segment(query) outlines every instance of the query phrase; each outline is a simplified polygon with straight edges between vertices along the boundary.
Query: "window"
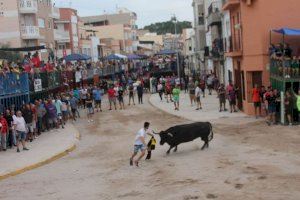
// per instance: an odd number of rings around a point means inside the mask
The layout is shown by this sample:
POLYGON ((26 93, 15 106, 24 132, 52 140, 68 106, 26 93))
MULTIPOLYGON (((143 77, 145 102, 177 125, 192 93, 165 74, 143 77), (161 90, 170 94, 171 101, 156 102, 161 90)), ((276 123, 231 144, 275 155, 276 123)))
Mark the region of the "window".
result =
POLYGON ((39 28, 45 28, 45 20, 43 18, 39 18, 38 21, 39 28))

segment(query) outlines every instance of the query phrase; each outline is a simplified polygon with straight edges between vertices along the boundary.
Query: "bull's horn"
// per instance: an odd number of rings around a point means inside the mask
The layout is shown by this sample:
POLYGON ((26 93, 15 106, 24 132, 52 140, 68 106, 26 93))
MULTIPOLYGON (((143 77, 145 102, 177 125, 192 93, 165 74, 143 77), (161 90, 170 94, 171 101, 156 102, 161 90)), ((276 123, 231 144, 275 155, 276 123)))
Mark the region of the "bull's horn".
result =
POLYGON ((159 134, 155 132, 152 130, 153 133, 157 135, 159 135, 159 134))
POLYGON ((172 133, 168 133, 169 136, 173 137, 173 134, 172 133))

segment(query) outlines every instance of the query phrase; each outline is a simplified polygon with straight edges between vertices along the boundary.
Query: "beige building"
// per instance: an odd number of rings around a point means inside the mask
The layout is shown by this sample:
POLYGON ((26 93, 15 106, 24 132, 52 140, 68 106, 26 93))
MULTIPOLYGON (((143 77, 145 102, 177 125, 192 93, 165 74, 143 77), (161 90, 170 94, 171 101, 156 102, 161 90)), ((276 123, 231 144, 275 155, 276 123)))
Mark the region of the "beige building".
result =
POLYGON ((148 55, 149 56, 154 54, 162 50, 164 42, 164 36, 162 35, 157 35, 157 33, 150 33, 149 31, 145 30, 139 30, 138 32, 139 38, 138 36, 139 41, 138 50, 139 53, 148 55))
MULTIPOLYGON (((54 8, 51 0, 0 0, 0 44, 4 45, 8 45, 12 47, 27 47, 43 45, 53 50, 55 45, 54 39, 53 26, 54 28, 53 20, 59 18, 59 13, 57 9, 58 8, 54 8)), ((42 50, 41 53, 43 59, 45 59, 49 56, 47 50, 42 50)))
POLYGON ((124 8, 120 8, 116 13, 112 14, 108 14, 95 16, 83 17, 81 18, 85 25, 89 25, 94 27, 97 31, 97 36, 102 39, 111 39, 120 41, 121 53, 125 53, 129 54, 137 51, 138 40, 137 39, 137 28, 136 23, 137 17, 136 13, 130 11, 124 8))

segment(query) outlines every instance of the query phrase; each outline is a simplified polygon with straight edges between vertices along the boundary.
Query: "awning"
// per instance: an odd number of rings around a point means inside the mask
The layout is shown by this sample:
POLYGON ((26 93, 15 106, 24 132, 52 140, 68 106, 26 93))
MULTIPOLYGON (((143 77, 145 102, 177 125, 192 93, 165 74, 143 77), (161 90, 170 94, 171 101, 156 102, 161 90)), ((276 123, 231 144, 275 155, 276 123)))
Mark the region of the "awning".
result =
POLYGON ((274 32, 285 35, 296 36, 300 36, 300 29, 293 29, 287 28, 284 28, 280 29, 276 29, 272 31, 274 32))
POLYGON ((64 58, 66 62, 75 61, 82 61, 91 59, 91 57, 87 55, 83 54, 71 54, 69 55, 64 58))
POLYGON ((106 57, 107 60, 117 60, 126 59, 127 57, 123 55, 119 54, 112 54, 106 57))
POLYGON ((36 51, 44 49, 46 49, 46 47, 44 46, 34 46, 32 47, 28 47, 12 48, 0 48, 0 51, 11 51, 16 52, 20 52, 24 51, 22 52, 36 51))
POLYGON ((170 55, 178 53, 177 52, 173 50, 163 50, 155 54, 158 55, 170 55))
POLYGON ((131 55, 127 55, 127 58, 130 60, 138 60, 143 59, 139 56, 134 54, 129 54, 131 55))

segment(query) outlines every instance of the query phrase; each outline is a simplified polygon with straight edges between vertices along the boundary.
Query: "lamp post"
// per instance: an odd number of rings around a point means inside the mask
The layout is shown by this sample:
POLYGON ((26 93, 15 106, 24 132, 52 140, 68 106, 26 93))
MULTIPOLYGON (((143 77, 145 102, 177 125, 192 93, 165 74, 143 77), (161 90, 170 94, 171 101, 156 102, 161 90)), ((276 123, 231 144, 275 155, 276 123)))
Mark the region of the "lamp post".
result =
POLYGON ((175 14, 174 14, 171 19, 172 23, 173 21, 175 25, 175 42, 174 42, 177 60, 177 72, 180 83, 181 83, 180 68, 179 53, 178 44, 177 29, 177 19, 175 14))

